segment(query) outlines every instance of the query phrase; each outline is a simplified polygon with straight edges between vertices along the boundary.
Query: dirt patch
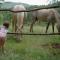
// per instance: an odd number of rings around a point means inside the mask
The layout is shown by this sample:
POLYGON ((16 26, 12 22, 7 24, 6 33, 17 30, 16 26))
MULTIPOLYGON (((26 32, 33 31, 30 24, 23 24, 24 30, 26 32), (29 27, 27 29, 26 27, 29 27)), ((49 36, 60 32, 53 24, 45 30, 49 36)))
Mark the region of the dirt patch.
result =
POLYGON ((40 45, 43 47, 51 47, 56 49, 60 49, 60 43, 48 43, 50 44, 46 44, 40 45))
POLYGON ((54 55, 60 55, 60 43, 48 43, 50 44, 46 43, 48 44, 42 44, 41 46, 44 48, 48 48, 50 53, 54 55))

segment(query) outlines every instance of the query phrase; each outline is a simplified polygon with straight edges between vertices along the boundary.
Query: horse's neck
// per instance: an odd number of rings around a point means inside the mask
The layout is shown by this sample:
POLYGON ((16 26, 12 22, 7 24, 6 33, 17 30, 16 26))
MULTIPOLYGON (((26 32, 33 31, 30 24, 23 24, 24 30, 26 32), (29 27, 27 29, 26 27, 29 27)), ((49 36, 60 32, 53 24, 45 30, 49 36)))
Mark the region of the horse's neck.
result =
POLYGON ((60 14, 56 11, 55 13, 56 21, 59 22, 60 22, 60 14))

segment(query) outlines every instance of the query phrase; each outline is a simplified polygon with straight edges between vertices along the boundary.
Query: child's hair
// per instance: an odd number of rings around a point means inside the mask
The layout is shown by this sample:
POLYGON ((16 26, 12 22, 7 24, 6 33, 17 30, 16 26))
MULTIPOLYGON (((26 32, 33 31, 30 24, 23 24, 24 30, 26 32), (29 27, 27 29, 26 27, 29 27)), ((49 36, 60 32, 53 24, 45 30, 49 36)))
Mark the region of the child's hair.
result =
POLYGON ((5 28, 9 28, 9 22, 7 21, 6 20, 3 24, 4 27, 5 25, 5 28))

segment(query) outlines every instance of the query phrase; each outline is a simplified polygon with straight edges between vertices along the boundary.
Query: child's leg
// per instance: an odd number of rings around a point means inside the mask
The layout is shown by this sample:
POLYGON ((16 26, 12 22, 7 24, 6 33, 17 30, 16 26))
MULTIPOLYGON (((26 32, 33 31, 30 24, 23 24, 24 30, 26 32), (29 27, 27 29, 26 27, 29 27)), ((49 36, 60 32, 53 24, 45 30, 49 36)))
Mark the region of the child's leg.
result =
POLYGON ((1 38, 1 48, 3 54, 4 52, 4 48, 5 38, 1 38))
POLYGON ((2 46, 1 49, 2 49, 2 53, 4 53, 4 46, 2 46))

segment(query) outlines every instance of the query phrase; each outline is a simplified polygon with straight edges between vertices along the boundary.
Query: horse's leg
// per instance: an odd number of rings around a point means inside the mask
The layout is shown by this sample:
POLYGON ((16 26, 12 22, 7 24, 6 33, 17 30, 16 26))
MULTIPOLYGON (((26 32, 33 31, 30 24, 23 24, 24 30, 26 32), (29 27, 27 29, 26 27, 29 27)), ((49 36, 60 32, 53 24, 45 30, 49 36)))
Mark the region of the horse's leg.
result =
POLYGON ((34 17, 32 23, 30 27, 30 32, 33 32, 33 23, 34 25, 36 21, 38 21, 37 15, 35 18, 34 17))
POLYGON ((36 20, 33 20, 33 21, 30 27, 30 32, 33 32, 33 25, 35 24, 36 20))
MULTIPOLYGON (((24 16, 20 17, 22 16, 17 17, 19 18, 16 25, 17 25, 17 29, 16 32, 18 33, 22 33, 23 25, 23 20, 24 22, 23 17, 24 16)), ((16 38, 17 36, 17 42, 21 41, 22 35, 17 34, 16 38)))
POLYGON ((17 18, 15 21, 15 33, 17 29, 17 18))
POLYGON ((12 30, 14 33, 14 18, 13 16, 12 23, 12 30))
POLYGON ((46 28, 46 32, 44 33, 47 33, 50 23, 49 21, 46 28))
POLYGON ((52 26, 53 32, 54 34, 54 27, 55 23, 53 22, 52 21, 52 26))
POLYGON ((33 21, 30 27, 30 32, 33 32, 33 25, 35 21, 33 21))
POLYGON ((16 32, 16 25, 17 21, 16 16, 17 15, 13 14, 12 26, 13 32, 16 32))

